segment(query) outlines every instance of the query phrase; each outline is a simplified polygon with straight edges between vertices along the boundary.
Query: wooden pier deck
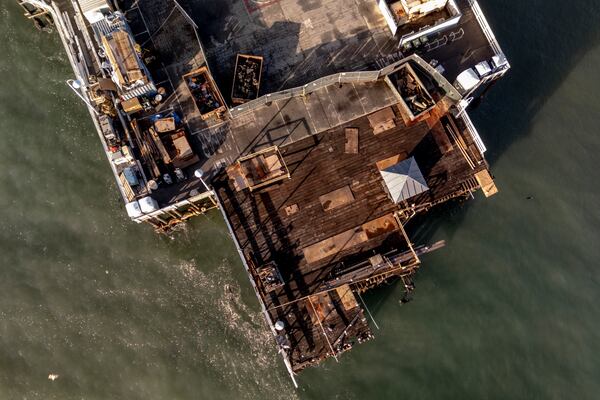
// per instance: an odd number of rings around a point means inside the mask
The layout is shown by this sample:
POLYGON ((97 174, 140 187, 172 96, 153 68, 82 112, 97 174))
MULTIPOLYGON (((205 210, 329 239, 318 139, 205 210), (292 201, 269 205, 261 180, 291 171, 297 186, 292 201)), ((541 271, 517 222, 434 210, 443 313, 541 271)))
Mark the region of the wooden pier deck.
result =
MULTIPOLYGON (((256 269, 271 262, 277 265, 284 284, 281 288, 261 294, 273 320, 285 322, 287 336, 292 343, 290 358, 295 369, 300 369, 309 361, 335 354, 328 344, 338 331, 348 328, 345 323, 357 316, 359 311, 339 309, 340 318, 326 334, 309 316, 313 311, 309 300, 322 291, 325 282, 343 275, 344 268, 378 254, 409 251, 409 245, 394 219, 394 215, 401 207, 389 199, 377 163, 396 157, 402 159, 414 155, 431 190, 411 200, 419 204, 428 204, 460 192, 478 171, 487 169, 484 162, 473 168, 455 141, 467 140, 461 132, 456 139, 446 134, 442 122, 435 123, 433 129, 425 120, 406 127, 397 106, 388 109, 394 117, 395 127, 375 135, 369 115, 279 148, 292 177, 258 191, 237 191, 225 172, 216 177, 213 183, 247 262, 256 269), (358 129, 358 154, 346 152, 346 128, 358 129), (332 253, 322 249, 328 246, 336 246, 332 253), (439 135, 447 135, 445 141, 440 141, 439 135)), ((365 341, 371 336, 363 314, 344 335, 365 341)), ((334 296, 325 302, 339 308, 338 299, 334 296)))
MULTIPOLYGON (((137 115, 138 122, 160 113, 181 116, 181 135, 170 139, 191 138, 184 146, 198 155, 176 184, 151 193, 165 210, 149 220, 160 232, 207 209, 198 202, 185 204, 185 211, 177 208, 193 195, 213 189, 242 257, 288 369, 293 373, 350 349, 354 344, 373 338, 359 292, 399 276, 407 289, 412 290, 411 276, 420 265, 419 254, 440 246, 414 248, 402 225, 414 214, 482 187, 487 197, 497 192, 472 129, 465 120, 453 116, 460 112, 458 91, 449 88, 457 73, 491 57, 493 51, 466 0, 457 0, 465 14, 455 31, 436 34, 429 43, 413 50, 423 58, 403 58, 373 0, 325 0, 309 5, 293 0, 276 0, 254 8, 239 0, 208 1, 184 0, 120 0, 113 3, 125 14, 141 57, 151 73, 161 97, 149 99, 147 109, 137 115), (201 114, 183 77, 198 68, 216 79, 212 94, 230 93, 234 53, 257 53, 265 63, 265 83, 258 92, 272 93, 255 102, 229 110, 222 100, 218 112, 201 114), (380 171, 404 160, 417 163, 426 189, 395 203, 380 171), (413 62, 426 82, 420 92, 432 91, 431 101, 412 115, 406 111, 424 98, 402 94, 388 67, 413 62), (240 181, 250 178, 253 184, 242 189, 229 173, 237 162, 240 181), (328 77, 321 82, 310 82, 332 72, 344 72, 335 78, 328 77), (445 72, 435 72, 429 62, 434 60, 445 72), (342 81, 342 75, 354 71, 354 79, 342 81), (299 85, 298 91, 271 92, 299 85), (262 151, 260 160, 252 158, 262 151)), ((56 20, 76 28, 72 34, 65 28, 59 29, 77 76, 92 84, 107 73, 101 68, 92 31, 68 0, 56 0, 56 20)), ((115 112, 125 107, 114 101, 111 105, 118 134, 124 137, 135 124, 115 112)), ((156 142, 163 161, 168 154, 156 142)), ((141 149, 148 138, 137 143, 141 149)))

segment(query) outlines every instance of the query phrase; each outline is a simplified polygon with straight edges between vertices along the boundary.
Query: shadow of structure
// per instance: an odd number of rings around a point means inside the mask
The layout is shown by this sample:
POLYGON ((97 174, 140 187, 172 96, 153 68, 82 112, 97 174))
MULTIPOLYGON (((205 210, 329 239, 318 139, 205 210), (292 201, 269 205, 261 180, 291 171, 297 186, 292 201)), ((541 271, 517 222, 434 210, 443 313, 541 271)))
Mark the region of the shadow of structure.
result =
POLYGON ((600 43, 600 26, 597 21, 597 14, 590 10, 592 1, 586 1, 590 6, 580 5, 574 8, 568 4, 559 2, 551 7, 544 7, 541 1, 520 2, 513 0, 510 5, 491 2, 485 6, 489 18, 495 29, 496 34, 513 67, 507 76, 490 92, 489 99, 485 99, 473 114, 490 150, 487 154, 488 161, 493 165, 515 140, 530 133, 534 119, 546 102, 560 86, 568 75, 591 49, 600 43), (519 24, 515 24, 515 16, 529 16, 518 20, 519 24))
POLYGON ((203 119, 186 85, 183 76, 199 69, 207 66, 198 34, 194 26, 195 22, 172 0, 158 2, 150 0, 122 0, 118 3, 129 21, 137 42, 142 48, 146 63, 158 88, 163 91, 163 101, 158 109, 159 113, 174 110, 183 118, 190 135, 190 143, 194 150, 200 157, 200 162, 189 170, 200 167, 215 153, 226 139, 226 130, 212 129, 201 136, 194 134, 211 126, 208 120, 203 119))
MULTIPOLYGON (((585 55, 600 43, 600 26, 597 22, 597 15, 583 5, 574 8, 565 3, 558 3, 548 8, 540 1, 523 2, 512 0, 508 2, 486 2, 482 6, 499 42, 512 65, 512 69, 483 96, 472 103, 470 114, 488 148, 486 158, 492 167, 510 147, 515 142, 531 133, 536 116, 585 55)), ((438 207, 411 221, 407 229, 415 243, 429 243, 440 226, 444 225, 445 239, 451 239, 460 227, 469 210, 471 203, 455 201, 438 207), (449 214, 453 216, 453 224, 447 224, 449 214)), ((396 292, 385 286, 374 291, 367 298, 373 303, 372 310, 376 314, 389 296, 394 296, 396 292)), ((524 200, 529 193, 523 193, 524 200)))
MULTIPOLYGON (((348 1, 339 1, 342 5, 325 14, 326 22, 311 18, 310 11, 324 7, 323 3, 334 3, 334 0, 272 1, 270 6, 249 11, 244 0, 182 0, 178 1, 198 27, 198 37, 184 13, 173 9, 173 3, 140 0, 136 2, 146 18, 129 18, 133 21, 144 21, 144 26, 133 26, 137 40, 160 54, 163 65, 151 65, 156 81, 171 87, 171 103, 186 110, 194 106, 177 93, 184 91, 182 75, 201 66, 209 66, 225 100, 229 103, 236 55, 240 53, 263 56, 265 61, 260 95, 304 84, 318 77, 337 72, 373 69, 378 57, 388 57, 398 51, 381 17, 374 13, 367 0, 357 0, 354 6, 344 6, 348 1), (183 30, 175 35, 171 32, 165 36, 171 42, 163 42, 160 35, 163 29, 183 30), (205 49, 206 60, 202 54, 201 46, 205 49)), ((493 165, 512 143, 530 132, 533 120, 544 104, 588 51, 600 41, 600 26, 587 7, 571 7, 566 2, 547 7, 541 1, 523 2, 511 0, 510 4, 487 2, 483 6, 498 39, 513 67, 507 76, 485 95, 490 98, 474 102, 472 115, 489 148, 487 159, 493 165)), ((423 218, 415 219, 407 228, 417 243, 428 243, 451 209, 458 222, 468 213, 468 206, 458 207, 454 203, 432 210, 426 217, 428 222, 421 224, 423 218)), ((229 131, 217 128, 204 131, 194 138, 207 158, 220 151, 229 131)), ((258 142, 272 140, 273 128, 269 122, 256 132, 258 142)), ((194 133, 207 128, 206 122, 194 117, 188 121, 194 133)), ((295 123, 300 131, 307 121, 293 121, 291 117, 284 125, 295 123)), ((459 224, 455 223, 448 234, 450 239, 459 224)), ((134 4, 133 0, 123 0, 122 2, 134 4)), ((384 289, 384 295, 393 293, 384 289)))
MULTIPOLYGON (((131 23, 136 39, 149 53, 147 62, 157 85, 167 92, 160 111, 172 109, 180 110, 191 136, 191 144, 197 154, 201 155, 201 162, 193 168, 201 168, 210 175, 237 159, 240 153, 268 144, 281 144, 304 136, 311 128, 305 119, 296 117, 300 103, 295 101, 274 105, 259 116, 248 116, 228 122, 218 118, 205 119, 198 111, 184 81, 183 76, 202 67, 208 67, 226 103, 231 106, 231 90, 237 54, 254 54, 264 57, 261 94, 304 84, 334 72, 376 69, 375 62, 380 56, 398 53, 392 37, 375 4, 369 0, 319 0, 310 4, 293 0, 280 0, 269 2, 269 7, 259 7, 250 12, 247 1, 237 0, 212 1, 204 0, 157 1, 145 0, 122 0, 118 3, 131 23), (247 124, 246 134, 255 136, 248 148, 240 148, 231 137, 231 130, 247 124), (324 12, 323 8, 334 3, 336 7, 324 12)), ((337 101, 337 110, 326 110, 329 113, 344 115, 361 106, 353 90, 348 90, 347 102, 337 101)))
POLYGON ((234 0, 180 0, 182 5, 201 28, 199 33, 205 49, 208 63, 212 68, 213 74, 227 101, 231 101, 230 96, 236 57, 238 53, 260 56, 264 58, 264 69, 260 94, 265 94, 305 84, 319 77, 342 71, 368 69, 379 55, 397 51, 394 41, 377 9, 375 2, 367 0, 352 1, 346 0, 318 0, 308 1, 280 0, 268 2, 268 6, 252 8, 247 5, 252 1, 234 0), (330 4, 328 12, 322 10, 330 4))

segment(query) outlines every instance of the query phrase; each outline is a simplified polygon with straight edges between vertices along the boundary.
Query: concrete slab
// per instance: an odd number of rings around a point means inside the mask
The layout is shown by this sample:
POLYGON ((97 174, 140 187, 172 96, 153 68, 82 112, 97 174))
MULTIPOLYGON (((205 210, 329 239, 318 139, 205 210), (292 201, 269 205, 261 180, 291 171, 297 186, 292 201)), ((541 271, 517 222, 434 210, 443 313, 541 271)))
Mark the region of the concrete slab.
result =
POLYGON ((302 98, 309 118, 311 130, 315 133, 323 131, 327 129, 331 126, 325 111, 322 105, 317 96, 313 96, 309 98, 302 98))

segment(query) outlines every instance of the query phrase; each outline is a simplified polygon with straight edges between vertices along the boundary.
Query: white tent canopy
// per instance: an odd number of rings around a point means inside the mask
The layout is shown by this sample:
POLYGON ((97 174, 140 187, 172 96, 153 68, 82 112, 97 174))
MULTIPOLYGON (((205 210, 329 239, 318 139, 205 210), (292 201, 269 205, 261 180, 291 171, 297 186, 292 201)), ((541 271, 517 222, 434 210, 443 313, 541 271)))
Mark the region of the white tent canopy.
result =
POLYGON ((395 203, 399 203, 426 191, 429 189, 414 156, 399 163, 386 168, 380 172, 388 190, 389 195, 395 203))

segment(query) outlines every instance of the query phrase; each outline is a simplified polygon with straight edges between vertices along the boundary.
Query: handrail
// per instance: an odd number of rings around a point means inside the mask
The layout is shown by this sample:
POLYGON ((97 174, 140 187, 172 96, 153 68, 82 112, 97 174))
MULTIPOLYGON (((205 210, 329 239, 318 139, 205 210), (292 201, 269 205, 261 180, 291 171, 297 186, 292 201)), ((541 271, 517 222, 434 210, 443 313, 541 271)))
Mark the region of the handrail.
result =
POLYGON ((335 84, 349 83, 372 82, 378 80, 380 76, 379 71, 360 71, 356 72, 344 72, 323 77, 301 86, 280 91, 264 95, 257 99, 236 107, 229 109, 233 117, 246 113, 275 101, 283 100, 295 97, 304 96, 308 95, 322 88, 335 84))
POLYGON ((457 102, 461 100, 462 96, 458 92, 443 75, 442 75, 418 55, 412 54, 379 70, 371 71, 365 71, 343 72, 319 78, 302 86, 292 88, 277 92, 267 94, 244 104, 230 109, 230 113, 234 118, 276 101, 289 99, 295 97, 305 96, 325 87, 335 84, 362 82, 374 82, 379 80, 383 77, 397 71, 401 66, 410 61, 414 62, 429 73, 438 83, 451 99, 457 102))
POLYGON ((476 128, 473 123, 465 109, 461 116, 464 122, 467 130, 470 134, 474 141, 478 149, 482 155, 487 151, 487 149, 476 128))
POLYGON ((498 42, 483 12, 477 1, 478 0, 468 0, 470 5, 477 20, 478 21, 483 32, 495 53, 496 55, 500 56, 504 56, 504 54, 500 47, 498 42))

